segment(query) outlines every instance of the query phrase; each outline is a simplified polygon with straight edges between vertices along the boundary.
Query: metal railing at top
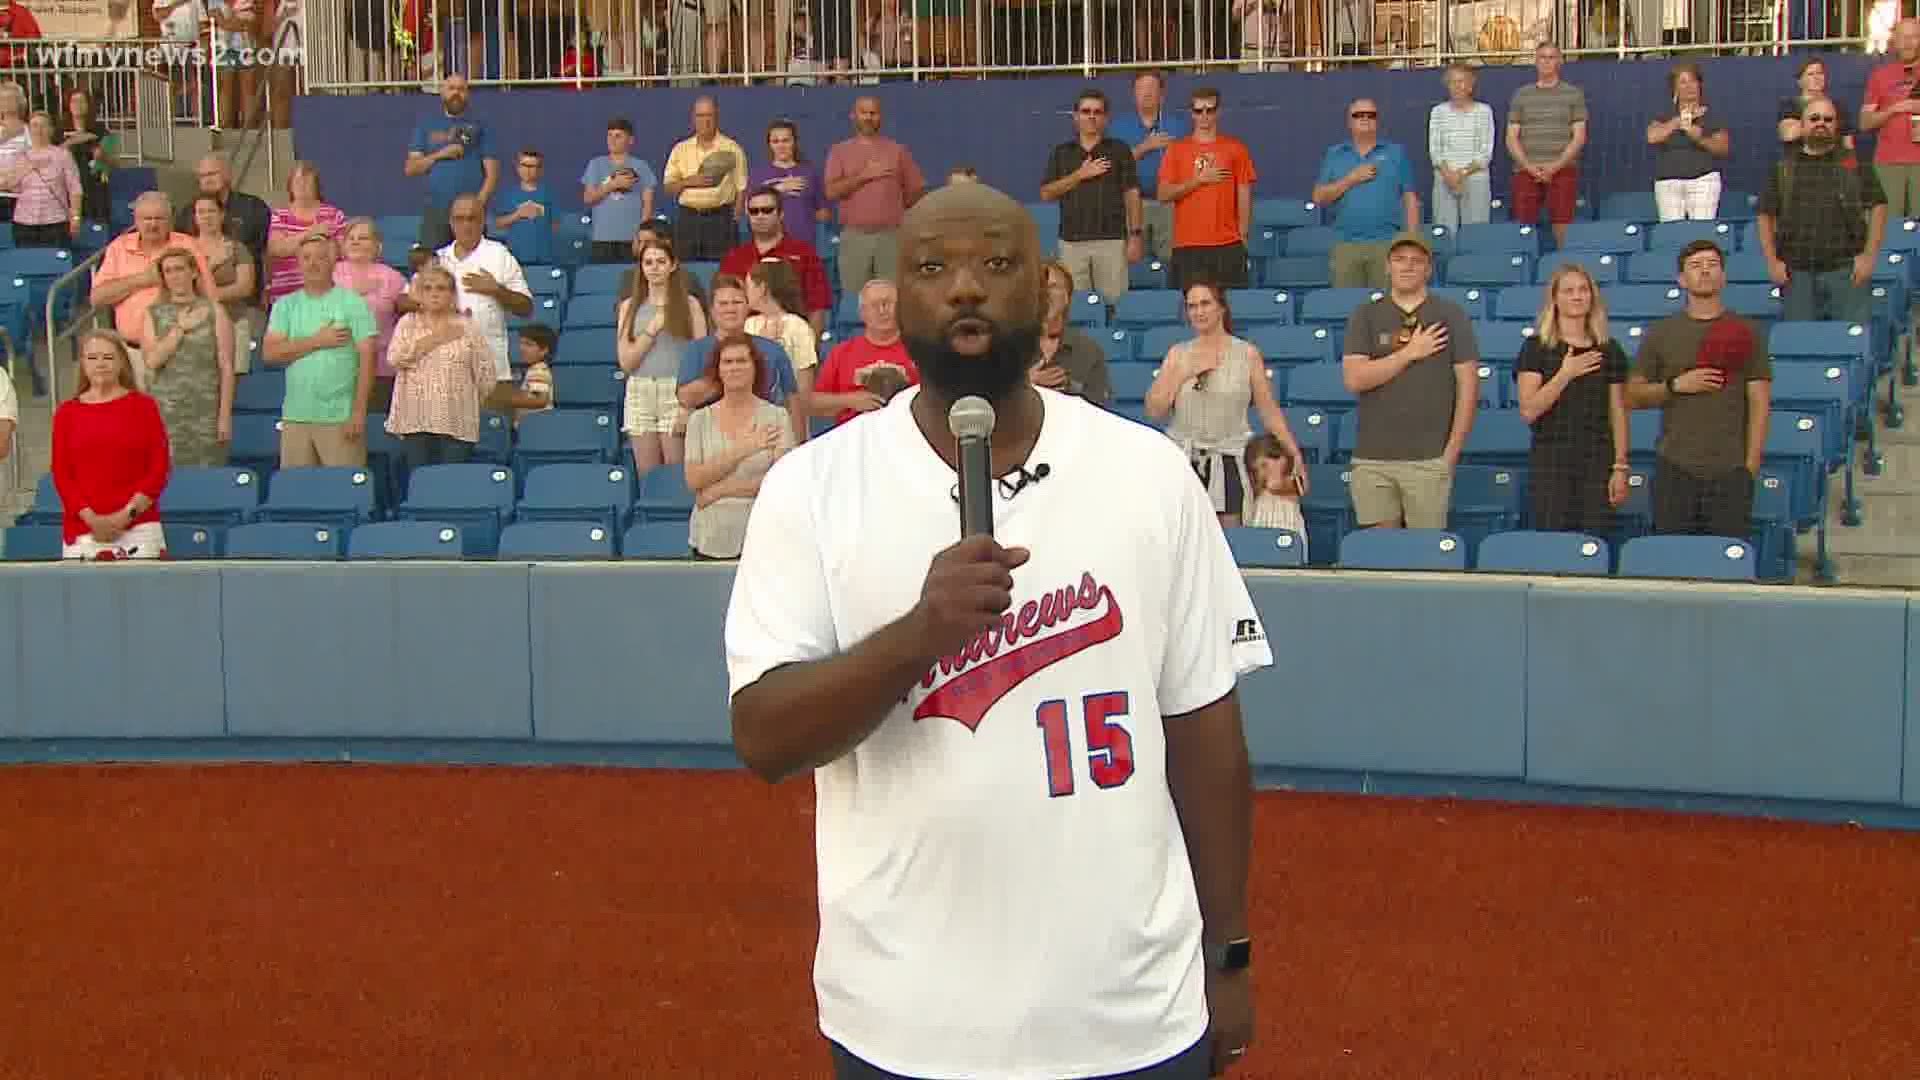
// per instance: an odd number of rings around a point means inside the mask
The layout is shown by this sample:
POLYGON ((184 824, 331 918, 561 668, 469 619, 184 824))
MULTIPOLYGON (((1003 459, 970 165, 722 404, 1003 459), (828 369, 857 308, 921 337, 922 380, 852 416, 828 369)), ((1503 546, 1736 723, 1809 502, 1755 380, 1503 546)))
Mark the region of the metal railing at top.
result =
POLYGON ((1265 71, 1340 64, 1435 65, 1456 61, 1527 62, 1536 43, 1553 40, 1573 56, 1625 57, 1679 53, 1780 54, 1790 47, 1861 48, 1869 38, 1865 8, 1817 6, 1824 0, 1798 0, 1791 24, 1788 0, 1209 0, 698 0, 473 0, 406 0, 391 12, 347 0, 309 0, 308 86, 314 92, 417 88, 451 71, 494 85, 578 87, 609 83, 758 83, 807 86, 832 78, 855 82, 964 76, 968 77, 1159 68, 1265 71))

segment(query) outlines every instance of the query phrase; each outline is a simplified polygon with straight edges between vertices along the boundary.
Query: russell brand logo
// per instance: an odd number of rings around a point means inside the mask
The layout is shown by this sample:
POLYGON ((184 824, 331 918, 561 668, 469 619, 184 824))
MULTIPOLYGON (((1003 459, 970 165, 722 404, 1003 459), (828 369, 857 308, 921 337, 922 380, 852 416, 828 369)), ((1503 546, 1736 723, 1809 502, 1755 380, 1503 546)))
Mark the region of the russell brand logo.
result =
POLYGON ((1110 589, 1097 583, 1090 573, 1083 573, 1078 583, 1050 591, 1004 615, 999 623, 976 636, 962 651, 942 659, 921 679, 920 688, 932 690, 912 711, 915 720, 946 716, 973 730, 1002 697, 1040 670, 1119 635, 1123 626, 1122 612, 1110 589), (1068 622, 1076 612, 1098 611, 1104 603, 1104 612, 1095 620, 1055 632, 1054 628, 1068 622), (945 676, 948 680, 934 690, 934 684, 945 676))

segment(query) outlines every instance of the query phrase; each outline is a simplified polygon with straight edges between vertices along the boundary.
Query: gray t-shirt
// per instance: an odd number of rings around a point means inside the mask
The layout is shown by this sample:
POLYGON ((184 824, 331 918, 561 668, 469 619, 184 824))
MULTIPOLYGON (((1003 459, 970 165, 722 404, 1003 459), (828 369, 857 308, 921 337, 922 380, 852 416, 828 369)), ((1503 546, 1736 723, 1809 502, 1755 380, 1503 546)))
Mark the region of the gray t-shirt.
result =
POLYGON ((1561 154, 1572 140, 1574 123, 1587 121, 1588 117, 1584 91, 1563 81, 1550 88, 1529 84, 1515 91, 1510 104, 1508 124, 1519 124, 1521 145, 1529 161, 1537 165, 1550 162, 1561 154))
POLYGON ((1360 306, 1349 319, 1342 356, 1386 357, 1401 347, 1416 327, 1437 323, 1446 324, 1449 342, 1438 354, 1408 366, 1399 376, 1358 396, 1358 428, 1354 453, 1356 459, 1402 461, 1440 458, 1451 431, 1457 386, 1455 364, 1479 364, 1480 354, 1471 324, 1464 310, 1452 301, 1429 295, 1417 309, 1406 313, 1387 296, 1360 306))

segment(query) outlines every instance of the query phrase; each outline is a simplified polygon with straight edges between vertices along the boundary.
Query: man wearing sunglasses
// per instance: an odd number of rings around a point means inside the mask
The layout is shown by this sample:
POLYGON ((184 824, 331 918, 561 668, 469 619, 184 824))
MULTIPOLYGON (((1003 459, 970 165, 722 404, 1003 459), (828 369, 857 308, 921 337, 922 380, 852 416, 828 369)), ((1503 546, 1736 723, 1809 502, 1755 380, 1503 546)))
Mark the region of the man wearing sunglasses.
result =
POLYGON ((1174 207, 1173 285, 1180 290, 1195 281, 1209 281, 1228 289, 1245 287, 1250 283, 1246 243, 1252 207, 1252 187, 1257 178, 1250 154, 1242 142, 1219 132, 1220 91, 1201 87, 1191 94, 1192 134, 1167 148, 1158 181, 1157 199, 1174 207))
POLYGON ((1362 97, 1348 107, 1349 140, 1326 151, 1311 197, 1317 204, 1334 207, 1333 224, 1338 240, 1329 255, 1331 284, 1335 287, 1388 288, 1388 247, 1398 233, 1420 231, 1420 202, 1413 185, 1413 170, 1402 146, 1379 139, 1379 111, 1376 102, 1362 97))
POLYGON ((832 304, 831 291, 823 263, 813 245, 784 231, 784 202, 776 189, 764 186, 754 189, 747 197, 745 206, 751 236, 748 241, 734 248, 721 260, 719 271, 744 280, 759 262, 771 258, 786 262, 800 284, 807 311, 793 313, 808 319, 816 335, 825 331, 832 304))
POLYGON ((1800 114, 1802 137, 1772 169, 1757 213, 1757 233, 1773 281, 1782 287, 1784 317, 1790 321, 1823 320, 1865 322, 1871 314, 1870 283, 1888 217, 1887 199, 1875 171, 1860 168, 1852 152, 1840 143, 1837 108, 1830 99, 1811 97, 1800 114))

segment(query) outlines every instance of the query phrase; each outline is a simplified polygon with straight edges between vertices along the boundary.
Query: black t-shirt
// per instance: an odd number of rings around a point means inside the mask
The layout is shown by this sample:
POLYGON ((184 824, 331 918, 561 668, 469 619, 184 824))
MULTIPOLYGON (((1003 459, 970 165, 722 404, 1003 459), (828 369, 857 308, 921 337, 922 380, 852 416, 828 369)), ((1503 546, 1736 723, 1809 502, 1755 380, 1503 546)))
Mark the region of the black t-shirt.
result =
MULTIPOLYGON (((1551 409, 1532 424, 1534 454, 1610 461, 1613 449, 1609 418, 1609 387, 1626 382, 1630 358, 1616 340, 1597 347, 1603 356, 1602 369, 1572 381, 1551 409)), ((1516 361, 1516 375, 1531 372, 1551 381, 1572 351, 1586 351, 1586 347, 1572 347, 1563 341, 1550 346, 1529 338, 1516 361)))
MULTIPOLYGON (((1709 153, 1689 135, 1682 131, 1677 130, 1658 147, 1655 158, 1655 180, 1689 180, 1705 176, 1720 169, 1720 160, 1709 153)), ((1704 137, 1710 137, 1725 128, 1724 120, 1709 108, 1696 122, 1704 137)), ((1663 123, 1673 120, 1678 114, 1671 109, 1657 116, 1656 122, 1663 123)))

